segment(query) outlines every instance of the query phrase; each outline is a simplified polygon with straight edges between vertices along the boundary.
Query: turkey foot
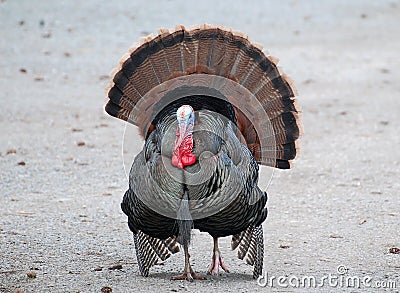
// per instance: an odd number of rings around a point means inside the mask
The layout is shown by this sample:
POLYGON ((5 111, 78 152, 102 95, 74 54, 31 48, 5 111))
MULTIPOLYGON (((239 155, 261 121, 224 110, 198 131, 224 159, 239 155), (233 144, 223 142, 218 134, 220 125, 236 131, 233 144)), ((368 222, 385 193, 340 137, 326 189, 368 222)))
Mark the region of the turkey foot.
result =
POLYGON ((225 264, 224 263, 218 247, 218 238, 214 238, 214 246, 213 253, 212 262, 209 269, 207 273, 209 275, 219 275, 219 267, 221 267, 225 272, 229 273, 229 271, 225 264))
POLYGON ((205 276, 201 275, 202 274, 197 274, 193 271, 191 267, 190 267, 188 272, 184 272, 183 274, 174 276, 170 279, 175 280, 186 280, 190 282, 191 282, 194 280, 206 280, 205 276))
POLYGON ((194 272, 190 264, 190 256, 188 252, 188 246, 186 245, 182 245, 184 246, 185 260, 185 265, 184 272, 183 274, 171 277, 172 280, 186 280, 190 282, 192 282, 194 279, 199 280, 204 280, 206 279, 203 275, 197 274, 194 272))

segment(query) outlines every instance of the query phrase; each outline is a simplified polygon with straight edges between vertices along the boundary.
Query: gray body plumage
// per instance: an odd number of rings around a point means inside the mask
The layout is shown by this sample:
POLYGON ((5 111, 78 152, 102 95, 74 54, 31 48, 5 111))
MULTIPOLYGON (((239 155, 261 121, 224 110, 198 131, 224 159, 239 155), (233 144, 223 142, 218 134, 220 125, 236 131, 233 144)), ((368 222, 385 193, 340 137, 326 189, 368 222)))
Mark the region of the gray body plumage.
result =
POLYGON ((165 259, 176 251, 176 241, 183 242, 190 241, 190 229, 192 228, 207 232, 214 237, 233 235, 232 248, 238 247, 239 258, 245 258, 249 264, 254 265, 254 277, 261 275, 263 254, 262 223, 267 215, 266 203, 267 195, 257 187, 258 165, 248 148, 239 142, 233 122, 210 111, 196 112, 195 125, 193 134, 194 146, 193 152, 199 161, 183 170, 171 167, 171 158, 176 120, 174 115, 167 115, 157 123, 155 130, 149 136, 142 151, 135 159, 130 172, 128 189, 121 204, 123 210, 128 217, 129 226, 134 234, 136 251, 140 270, 143 275, 148 275, 149 268, 156 263, 157 258, 165 259))

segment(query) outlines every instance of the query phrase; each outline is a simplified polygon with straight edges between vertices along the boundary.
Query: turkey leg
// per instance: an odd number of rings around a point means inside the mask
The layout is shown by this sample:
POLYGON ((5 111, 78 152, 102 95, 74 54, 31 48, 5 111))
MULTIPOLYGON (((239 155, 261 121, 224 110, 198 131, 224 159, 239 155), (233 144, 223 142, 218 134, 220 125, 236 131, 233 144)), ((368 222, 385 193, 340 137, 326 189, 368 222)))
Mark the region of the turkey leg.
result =
POLYGON ((193 223, 190 213, 189 206, 189 198, 187 189, 185 188, 183 196, 181 203, 177 212, 178 220, 179 234, 178 238, 184 249, 185 259, 185 266, 183 274, 172 277, 172 280, 182 280, 186 279, 186 280, 191 282, 195 279, 199 280, 203 280, 206 278, 203 276, 195 273, 192 269, 190 263, 190 257, 188 249, 190 243, 191 235, 191 231, 193 223))
POLYGON ((219 275, 219 265, 225 272, 229 273, 229 271, 225 264, 224 263, 221 254, 219 250, 218 243, 218 238, 216 237, 212 239, 214 240, 214 243, 213 254, 212 258, 212 262, 209 269, 207 274, 212 275, 219 275))
POLYGON ((188 252, 188 246, 186 245, 184 245, 185 260, 185 264, 184 273, 180 275, 174 276, 170 279, 175 280, 186 280, 190 282, 192 282, 194 279, 199 280, 203 280, 207 279, 202 275, 200 274, 196 274, 193 270, 190 264, 190 256, 188 252))

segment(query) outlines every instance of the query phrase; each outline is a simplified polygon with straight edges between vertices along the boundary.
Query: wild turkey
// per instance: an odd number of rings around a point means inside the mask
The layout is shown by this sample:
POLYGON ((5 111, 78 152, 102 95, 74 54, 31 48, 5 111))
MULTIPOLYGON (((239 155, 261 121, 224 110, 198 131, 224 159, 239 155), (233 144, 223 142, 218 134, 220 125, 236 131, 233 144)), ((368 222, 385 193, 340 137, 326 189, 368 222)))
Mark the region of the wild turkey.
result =
POLYGON ((128 217, 128 225, 133 234, 139 269, 143 276, 148 276, 150 267, 179 251, 179 243, 183 246, 185 257, 184 273, 172 279, 204 279, 193 271, 190 265, 188 249, 192 229, 208 232, 214 239, 212 262, 208 274, 219 274, 219 266, 228 271, 222 260, 217 238, 232 235, 232 249, 238 248, 238 257, 254 267, 253 278, 262 274, 264 248, 262 224, 267 215, 267 194, 257 186, 259 164, 282 169, 288 169, 297 152, 296 142, 300 133, 299 112, 296 106, 294 90, 288 77, 278 70, 275 59, 264 54, 259 46, 252 44, 241 34, 219 27, 203 25, 189 30, 179 25, 174 31, 160 30, 158 35, 146 38, 121 59, 107 91, 109 100, 105 107, 106 112, 113 116, 137 125, 146 143, 142 151, 136 156, 130 172, 129 187, 124 196, 121 206, 123 211, 128 217))

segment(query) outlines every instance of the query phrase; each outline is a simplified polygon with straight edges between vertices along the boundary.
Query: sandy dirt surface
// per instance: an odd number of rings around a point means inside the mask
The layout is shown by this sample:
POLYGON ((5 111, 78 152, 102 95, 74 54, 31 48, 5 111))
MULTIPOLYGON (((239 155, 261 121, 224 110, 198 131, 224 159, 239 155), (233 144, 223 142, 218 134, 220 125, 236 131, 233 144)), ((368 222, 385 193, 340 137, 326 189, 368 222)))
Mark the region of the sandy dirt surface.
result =
MULTIPOLYGON (((115 292, 271 292, 313 291, 318 292, 380 292, 379 286, 395 287, 386 291, 400 291, 400 254, 389 253, 391 248, 400 247, 399 229, 400 215, 400 126, 400 1, 252 1, 224 3, 220 1, 89 1, 0 0, 0 292, 99 292, 107 285, 115 292), (170 276, 183 270, 183 254, 179 253, 152 269, 149 278, 139 276, 132 240, 120 204, 127 182, 122 161, 123 122, 106 115, 103 110, 108 74, 128 48, 140 38, 162 27, 172 28, 177 24, 191 25, 203 23, 222 24, 247 33, 251 40, 263 44, 272 55, 280 58, 280 64, 297 85, 305 132, 301 142, 301 154, 292 171, 276 171, 269 189, 269 216, 264 224, 265 240, 265 269, 269 277, 292 277, 293 282, 306 276, 312 276, 319 280, 330 275, 338 276, 337 267, 345 268, 343 276, 368 277, 372 280, 356 289, 333 283, 319 288, 296 288, 284 281, 260 287, 252 277, 252 268, 236 258, 236 252, 230 251, 230 238, 221 239, 221 249, 231 273, 194 282, 170 281, 170 276), (37 278, 28 278, 27 272, 35 273, 37 278), (109 269, 121 264, 121 269, 109 269)), ((196 233, 191 250, 194 270, 205 273, 211 260, 212 240, 208 234, 196 233)), ((142 141, 137 137, 136 152, 142 147, 142 141)))

